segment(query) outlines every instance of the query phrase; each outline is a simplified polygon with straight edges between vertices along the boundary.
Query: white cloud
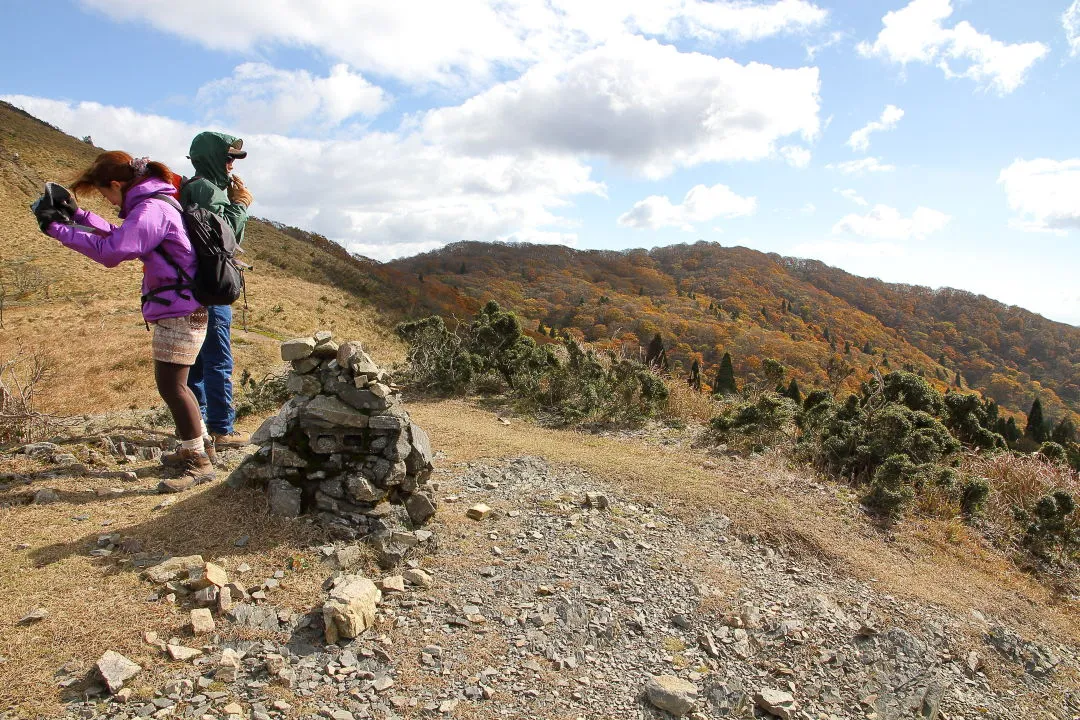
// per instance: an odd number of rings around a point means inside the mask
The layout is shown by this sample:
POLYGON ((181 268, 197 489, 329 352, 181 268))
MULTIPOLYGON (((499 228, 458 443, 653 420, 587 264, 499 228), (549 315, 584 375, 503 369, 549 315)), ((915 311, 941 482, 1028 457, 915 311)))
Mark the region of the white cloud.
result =
POLYGON ((813 61, 818 53, 836 45, 843 41, 847 36, 845 32, 841 31, 835 31, 830 33, 825 40, 817 44, 807 44, 805 48, 807 59, 813 61))
POLYGON ((1070 50, 1070 55, 1073 57, 1080 55, 1080 0, 1075 0, 1065 12, 1062 17, 1062 23, 1070 50))
POLYGON ((1043 158, 1029 161, 1018 159, 1000 173, 998 182, 1004 186, 1009 208, 1019 215, 1009 223, 1014 227, 1026 230, 1064 232, 1071 229, 1080 229, 1080 158, 1058 161, 1043 158))
POLYGON ((245 133, 282 133, 306 129, 309 123, 323 129, 333 128, 357 116, 375 117, 389 106, 389 96, 384 90, 370 83, 362 75, 352 72, 345 63, 334 66, 327 77, 316 77, 304 70, 292 71, 278 69, 263 63, 246 63, 236 67, 232 75, 206 84, 197 92, 196 101, 208 109, 210 121, 228 124, 245 133))
POLYGON ((1049 47, 1039 42, 1007 44, 977 30, 965 20, 947 28, 943 23, 952 15, 953 9, 950 0, 912 0, 906 7, 886 14, 883 18, 883 28, 873 43, 863 42, 858 45, 859 53, 867 57, 875 56, 903 65, 912 62, 935 64, 949 77, 966 77, 1001 94, 1008 94, 1023 84, 1027 71, 1049 52, 1049 47))
POLYGON ((808 167, 811 161, 812 157, 811 151, 800 146, 781 146, 779 152, 786 162, 793 167, 801 169, 808 167))
POLYGON ((676 227, 688 231, 694 230, 693 223, 706 221, 720 217, 731 218, 753 214, 756 210, 756 198, 740 196, 724 185, 718 184, 711 187, 697 185, 688 192, 681 204, 675 205, 665 196, 651 196, 639 201, 627 212, 618 218, 618 225, 639 229, 655 229, 665 227, 676 227))
POLYGON ((733 60, 696 53, 680 53, 675 47, 629 35, 567 61, 536 66, 516 80, 496 86, 457 106, 429 111, 422 120, 425 135, 474 155, 526 150, 607 157, 648 177, 662 178, 680 167, 690 167, 707 162, 764 159, 776 152, 777 141, 795 133, 812 140, 819 133, 819 76, 817 68, 781 69, 759 63, 739 64, 733 60))
POLYGON ((868 206, 868 202, 864 198, 860 196, 856 190, 852 189, 836 189, 835 192, 839 193, 841 196, 860 206, 868 206))
POLYGON ((895 166, 883 163, 876 157, 861 158, 863 159, 849 161, 833 164, 827 164, 827 169, 837 170, 843 174, 854 175, 861 175, 866 173, 890 172, 895 170, 895 166))
POLYGON ((887 131, 895 128, 904 115, 904 111, 898 107, 890 104, 885 107, 879 120, 872 121, 862 128, 853 132, 846 143, 856 152, 864 152, 869 149, 870 141, 870 134, 874 132, 887 131))
POLYGON ((836 223, 832 230, 834 234, 849 233, 876 240, 898 240, 921 239, 944 228, 950 220, 950 216, 942 212, 923 207, 917 208, 911 217, 904 217, 897 209, 880 204, 875 206, 865 215, 849 214, 836 223))
POLYGON ((577 0, 454 0, 399 0, 395 3, 352 0, 275 0, 271 5, 261 0, 234 0, 223 5, 215 0, 80 0, 84 6, 101 11, 115 20, 140 21, 216 50, 249 52, 277 47, 308 48, 361 70, 416 84, 438 83, 452 86, 493 80, 500 68, 522 69, 534 63, 568 57, 629 32, 673 39, 689 37, 712 42, 724 40, 749 41, 821 27, 829 13, 808 0, 781 0, 766 3, 743 0, 624 0, 620 2, 581 2, 577 0))
MULTIPOLYGON (((430 141, 418 133, 370 133, 356 140, 297 139, 273 134, 244 135, 245 148, 251 154, 236 167, 256 197, 255 214, 324 234, 352 250, 381 260, 419 252, 461 239, 490 240, 514 237, 540 238, 542 233, 568 224, 557 212, 568 207, 573 195, 604 193, 604 186, 591 178, 591 169, 572 157, 541 153, 465 156, 430 141)), ((73 103, 21 96, 3 96, 5 100, 77 136, 91 134, 97 144, 163 160, 179 173, 192 172, 185 157, 192 135, 205 128, 96 103, 73 103)))
POLYGON ((817 209, 814 203, 807 201, 809 202, 805 203, 801 211, 804 214, 810 215, 815 213, 817 209))

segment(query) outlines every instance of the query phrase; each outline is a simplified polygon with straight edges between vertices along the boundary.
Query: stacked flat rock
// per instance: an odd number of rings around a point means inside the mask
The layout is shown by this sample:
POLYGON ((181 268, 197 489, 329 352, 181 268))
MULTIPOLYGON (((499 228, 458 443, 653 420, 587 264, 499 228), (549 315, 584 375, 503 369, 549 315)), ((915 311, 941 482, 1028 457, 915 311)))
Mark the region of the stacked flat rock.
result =
POLYGON ((286 383, 292 397, 252 435, 252 443, 261 447, 235 470, 231 482, 266 487, 272 513, 289 517, 312 512, 342 537, 400 534, 407 524, 422 525, 436 512, 433 496, 424 490, 432 470, 430 440, 424 431, 410 420, 387 373, 378 367, 357 342, 334 343, 330 331, 321 331, 312 337, 289 340, 281 344, 281 357, 293 364, 286 383))

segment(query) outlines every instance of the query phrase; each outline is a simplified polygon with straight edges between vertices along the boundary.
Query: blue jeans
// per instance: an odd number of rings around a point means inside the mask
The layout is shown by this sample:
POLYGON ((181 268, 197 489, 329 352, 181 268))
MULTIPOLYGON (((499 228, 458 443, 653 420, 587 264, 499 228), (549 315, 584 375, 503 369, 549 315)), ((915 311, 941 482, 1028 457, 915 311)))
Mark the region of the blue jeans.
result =
POLYGON ((188 384, 199 404, 202 417, 210 433, 226 435, 234 432, 235 411, 232 404, 232 382, 233 360, 231 352, 230 331, 232 316, 231 306, 207 306, 208 316, 207 335, 196 361, 189 371, 188 384))

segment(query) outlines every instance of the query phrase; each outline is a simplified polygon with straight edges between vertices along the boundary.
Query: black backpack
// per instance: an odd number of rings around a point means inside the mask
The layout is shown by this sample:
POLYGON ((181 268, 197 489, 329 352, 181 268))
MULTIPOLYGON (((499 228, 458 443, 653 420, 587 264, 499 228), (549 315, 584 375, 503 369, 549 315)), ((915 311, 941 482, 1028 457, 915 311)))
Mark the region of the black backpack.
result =
POLYGON ((243 264, 234 257, 240 250, 232 227, 224 218, 194 204, 184 209, 176 199, 168 195, 156 194, 150 198, 164 200, 180 211, 187 234, 197 258, 197 267, 193 279, 159 245, 156 250, 178 274, 176 283, 152 289, 141 298, 143 303, 152 302, 170 306, 171 301, 158 296, 165 292, 176 292, 182 299, 189 299, 192 295, 202 306, 221 305, 232 305, 244 292, 243 264))

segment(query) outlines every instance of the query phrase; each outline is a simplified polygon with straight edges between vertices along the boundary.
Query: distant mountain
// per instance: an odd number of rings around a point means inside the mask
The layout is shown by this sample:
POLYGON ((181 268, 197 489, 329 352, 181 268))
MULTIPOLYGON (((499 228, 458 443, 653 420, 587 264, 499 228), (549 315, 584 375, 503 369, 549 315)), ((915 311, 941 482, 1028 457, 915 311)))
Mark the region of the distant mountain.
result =
POLYGON ((646 250, 581 251, 559 246, 463 242, 387 265, 412 279, 413 308, 463 317, 489 297, 523 315, 530 330, 575 328, 588 340, 621 349, 645 346, 659 332, 668 349, 668 357, 687 368, 694 359, 702 361, 706 379, 711 379, 723 354, 730 351, 741 382, 765 383, 762 360, 778 359, 804 388, 839 383, 853 389, 875 366, 883 371, 905 367, 924 374, 942 389, 959 386, 983 391, 1013 413, 1024 413, 1037 395, 1053 417, 1080 412, 1080 329, 969 292, 894 284, 858 277, 821 263, 704 242, 646 250), (854 372, 843 380, 846 365, 854 372))

